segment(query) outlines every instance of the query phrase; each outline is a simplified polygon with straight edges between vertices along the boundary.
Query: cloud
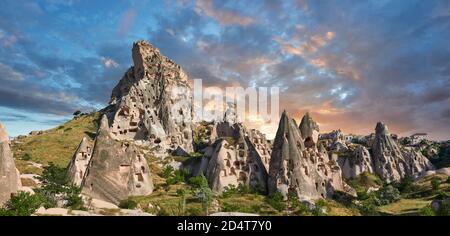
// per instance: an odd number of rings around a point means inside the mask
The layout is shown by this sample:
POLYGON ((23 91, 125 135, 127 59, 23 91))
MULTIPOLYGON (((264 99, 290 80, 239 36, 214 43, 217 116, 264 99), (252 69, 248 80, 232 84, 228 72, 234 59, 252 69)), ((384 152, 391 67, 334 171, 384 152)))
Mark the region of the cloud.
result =
POLYGON ((24 80, 24 79, 23 75, 18 72, 17 72, 10 67, 1 63, 0 64, 0 77, 4 79, 2 80, 9 81, 20 81, 24 80))
POLYGON ((101 57, 102 62, 105 67, 108 68, 115 68, 119 67, 119 64, 110 58, 101 57))
POLYGON ((235 24, 243 26, 246 26, 251 24, 255 22, 254 21, 251 17, 245 16, 243 16, 234 11, 222 9, 219 9, 214 6, 214 2, 211 0, 197 0, 196 5, 196 9, 195 9, 197 13, 206 15, 213 18, 218 21, 221 25, 231 25, 235 24))

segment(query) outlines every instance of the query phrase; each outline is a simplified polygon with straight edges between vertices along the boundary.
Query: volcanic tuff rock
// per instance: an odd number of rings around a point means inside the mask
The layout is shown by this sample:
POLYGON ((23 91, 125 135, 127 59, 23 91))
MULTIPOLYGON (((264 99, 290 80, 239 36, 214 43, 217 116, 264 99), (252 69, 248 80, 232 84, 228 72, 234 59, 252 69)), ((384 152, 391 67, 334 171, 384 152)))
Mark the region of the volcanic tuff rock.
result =
POLYGON ((417 176, 422 172, 433 169, 433 165, 424 156, 417 152, 408 150, 403 152, 392 138, 386 125, 381 122, 378 122, 375 129, 375 138, 372 145, 373 160, 375 173, 377 173, 380 177, 388 182, 397 181, 406 176, 417 176))
POLYGON ((141 152, 133 143, 125 141, 116 141, 109 132, 108 120, 105 115, 102 118, 91 159, 88 166, 85 178, 82 182, 83 188, 82 192, 88 196, 116 203, 131 196, 152 194, 153 186, 151 175, 146 160, 141 152))
POLYGON ((15 165, 12 153, 10 149, 9 137, 8 136, 6 130, 0 121, 0 206, 4 204, 8 200, 9 200, 12 194, 17 192, 21 186, 20 174, 16 168, 15 165))
POLYGON ((266 140, 265 135, 254 129, 249 131, 240 123, 229 123, 237 120, 235 119, 230 119, 229 111, 224 117, 224 122, 215 123, 212 133, 212 140, 216 140, 214 146, 206 171, 206 176, 212 190, 216 192, 221 192, 230 185, 238 186, 240 184, 246 185, 255 188, 266 191, 267 176, 270 157, 270 146, 266 140))
POLYGON ((161 147, 162 150, 170 149, 174 150, 180 147, 189 152, 193 151, 192 140, 192 130, 191 126, 192 116, 192 99, 191 90, 187 80, 187 76, 180 66, 161 54, 159 50, 147 42, 143 41, 138 41, 133 44, 132 54, 134 65, 125 74, 118 84, 113 90, 110 103, 112 110, 108 115, 111 125, 109 129, 113 138, 120 140, 139 140, 151 142, 150 144, 161 147))
POLYGON ((368 150, 362 145, 358 145, 354 152, 352 156, 346 157, 341 157, 343 156, 338 157, 338 162, 342 170, 343 177, 348 179, 356 177, 364 172, 373 173, 373 164, 372 159, 368 150))
POLYGON ((67 169, 67 173, 69 178, 72 182, 73 184, 77 186, 81 186, 83 180, 86 173, 87 168, 91 158, 92 152, 92 147, 88 141, 86 137, 83 137, 81 142, 78 147, 70 163, 67 169))
POLYGON ((330 162, 327 154, 323 150, 319 152, 316 148, 305 148, 301 133, 294 120, 289 117, 285 110, 281 117, 273 146, 270 163, 268 185, 269 195, 279 190, 286 198, 289 192, 296 194, 300 198, 313 199, 331 197, 335 190, 348 191, 349 187, 342 181, 340 168, 334 162, 330 162))
POLYGON ((305 146, 310 147, 314 146, 317 144, 319 136, 319 127, 317 123, 312 119, 308 112, 303 116, 303 117, 299 126, 299 127, 302 137, 305 141, 305 146))

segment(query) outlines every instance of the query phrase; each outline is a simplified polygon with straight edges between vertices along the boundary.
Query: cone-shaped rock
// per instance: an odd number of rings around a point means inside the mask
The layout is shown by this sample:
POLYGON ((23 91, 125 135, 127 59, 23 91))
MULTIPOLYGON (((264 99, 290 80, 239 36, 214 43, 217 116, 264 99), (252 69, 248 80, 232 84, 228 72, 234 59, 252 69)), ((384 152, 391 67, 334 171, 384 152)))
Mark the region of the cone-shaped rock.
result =
POLYGON ((305 144, 307 147, 311 147, 317 144, 319 135, 319 127, 317 123, 313 120, 308 111, 303 117, 299 126, 300 131, 303 139, 305 140, 305 144))
POLYGON ((79 145, 74 154, 70 163, 69 164, 67 173, 69 178, 73 184, 77 186, 81 186, 83 180, 86 173, 87 168, 91 158, 92 152, 92 147, 86 137, 83 137, 82 140, 79 145))
POLYGON ((406 176, 417 176, 422 172, 428 170, 433 169, 432 165, 423 155, 406 150, 402 150, 392 138, 386 125, 382 122, 378 122, 375 129, 375 138, 372 145, 373 160, 375 172, 383 179, 389 182, 394 181, 398 181, 406 176))
POLYGON ((112 138, 108 130, 108 121, 105 115, 102 118, 92 155, 83 184, 83 193, 92 197, 112 202, 116 204, 130 196, 145 195, 152 193, 153 185, 149 168, 143 154, 131 143, 127 142, 117 141, 112 138))

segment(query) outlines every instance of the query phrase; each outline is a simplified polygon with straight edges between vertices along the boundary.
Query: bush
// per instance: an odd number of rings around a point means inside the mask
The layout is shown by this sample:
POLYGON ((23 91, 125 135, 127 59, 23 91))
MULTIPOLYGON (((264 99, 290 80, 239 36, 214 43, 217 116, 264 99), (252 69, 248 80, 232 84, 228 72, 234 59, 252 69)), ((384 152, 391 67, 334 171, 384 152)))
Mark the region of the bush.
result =
POLYGON ((435 191, 439 189, 439 187, 441 184, 441 180, 437 178, 433 178, 431 181, 431 185, 433 190, 435 191))
POLYGON ((274 208, 279 211, 282 211, 286 209, 286 203, 284 202, 284 198, 282 194, 280 192, 276 192, 271 195, 266 197, 265 200, 266 202, 274 208))
POLYGON ((199 188, 203 187, 208 186, 208 182, 206 178, 202 173, 201 175, 192 177, 188 179, 188 183, 191 187, 195 188, 199 188))
POLYGON ((167 179, 167 178, 171 177, 174 171, 174 168, 172 166, 168 165, 164 168, 162 175, 162 177, 167 179))
POLYGON ((411 176, 407 176, 402 179, 401 180, 400 182, 396 183, 395 182, 395 187, 402 193, 407 192, 411 190, 413 186, 414 178, 411 176))
POLYGON ((18 194, 12 197, 5 203, 4 207, 0 209, 0 216, 29 216, 35 212, 38 208, 42 206, 45 201, 45 199, 42 195, 38 194, 31 195, 30 193, 26 192, 19 192, 18 194))
POLYGON ((381 189, 377 191, 378 203, 378 205, 386 205, 397 201, 401 199, 400 192, 396 188, 391 185, 388 185, 381 188, 381 189))
POLYGON ((28 153, 25 153, 21 158, 21 160, 28 161, 32 159, 32 155, 28 153))
POLYGON ((120 201, 119 206, 120 208, 125 209, 136 209, 137 207, 137 202, 134 201, 130 199, 127 199, 120 201))
POLYGON ((379 215, 378 211, 376 209, 376 205, 372 202, 374 201, 363 201, 359 207, 358 205, 358 209, 361 214, 365 216, 375 216, 379 215))
POLYGON ((432 206, 428 206, 421 208, 419 211, 419 215, 422 216, 434 216, 435 214, 432 208, 430 207, 432 206))

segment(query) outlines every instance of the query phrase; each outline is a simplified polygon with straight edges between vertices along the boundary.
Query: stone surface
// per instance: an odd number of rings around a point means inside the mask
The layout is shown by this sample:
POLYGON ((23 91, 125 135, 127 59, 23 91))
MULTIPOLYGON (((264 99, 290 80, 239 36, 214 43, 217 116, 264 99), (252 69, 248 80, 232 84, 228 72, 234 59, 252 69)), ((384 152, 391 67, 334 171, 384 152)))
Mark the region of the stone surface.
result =
POLYGON ((374 172, 373 167, 372 159, 368 150, 362 145, 358 145, 354 152, 352 156, 348 157, 338 157, 338 162, 342 170, 342 176, 347 179, 353 178, 365 172, 372 173, 374 172))
POLYGON ((83 136, 82 140, 77 148, 67 169, 67 173, 72 183, 77 186, 81 186, 83 180, 89 163, 91 159, 92 151, 92 147, 85 136, 84 138, 83 136))
MULTIPOLYGON (((247 130, 245 126, 240 123, 229 123, 237 120, 230 118, 230 115, 224 115, 224 122, 219 122, 215 124, 212 133, 213 140, 215 140, 211 154, 206 171, 206 176, 211 189, 215 192, 221 192, 230 185, 238 186, 240 184, 248 186, 252 188, 267 191, 267 181, 268 167, 270 159, 270 146, 266 140, 265 136, 257 130, 247 130)), ((232 114, 229 110, 227 114, 232 114)))
POLYGON ((44 207, 40 207, 34 214, 34 215, 43 216, 67 216, 68 214, 68 209, 62 208, 51 208, 45 209, 44 207))
POLYGON ((5 128, 0 121, 0 206, 10 199, 11 195, 12 194, 17 192, 21 186, 20 175, 15 165, 12 153, 10 148, 10 144, 8 135, 5 128))
POLYGON ((281 117, 274 142, 270 163, 268 186, 269 194, 279 191, 286 197, 291 192, 303 199, 314 199, 331 197, 336 190, 347 191, 351 190, 342 180, 340 167, 333 162, 329 162, 328 155, 323 150, 318 152, 317 148, 305 148, 303 140, 295 121, 291 119, 285 110, 281 117))
POLYGON ((143 41, 138 41, 133 44, 132 54, 134 65, 126 72, 124 76, 113 90, 110 104, 111 110, 108 114, 110 121, 110 130, 114 138, 120 140, 145 140, 156 146, 162 146, 164 152, 167 147, 174 150, 179 146, 189 153, 193 150, 192 141, 192 129, 191 125, 192 117, 192 99, 191 90, 187 80, 187 76, 180 66, 161 54, 159 50, 147 42, 143 41))
POLYGON ((399 146, 392 138, 386 125, 381 122, 378 122, 375 129, 375 137, 372 146, 374 169, 375 173, 388 182, 398 181, 406 176, 411 176, 418 177, 423 172, 434 169, 433 165, 429 161, 426 157, 415 151, 411 150, 401 150, 399 146))
POLYGON ((302 117, 299 127, 303 140, 305 140, 305 146, 307 147, 311 147, 316 145, 318 141, 319 137, 319 125, 313 120, 308 112, 302 117))
POLYGON ((108 121, 105 115, 102 118, 92 155, 85 178, 83 181, 83 187, 82 192, 90 197, 105 200, 116 204, 130 196, 145 195, 152 193, 153 189, 153 184, 150 171, 146 160, 144 156, 136 146, 132 143, 124 141, 120 141, 114 140, 109 132, 108 121))

